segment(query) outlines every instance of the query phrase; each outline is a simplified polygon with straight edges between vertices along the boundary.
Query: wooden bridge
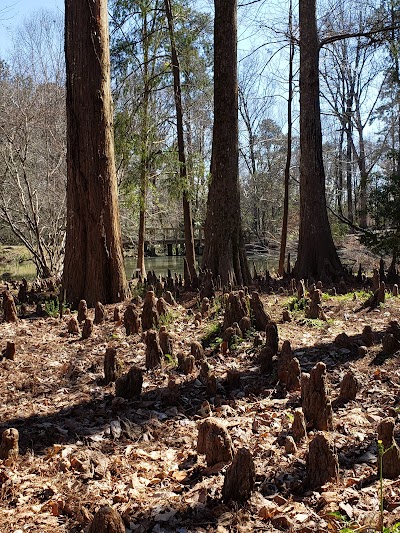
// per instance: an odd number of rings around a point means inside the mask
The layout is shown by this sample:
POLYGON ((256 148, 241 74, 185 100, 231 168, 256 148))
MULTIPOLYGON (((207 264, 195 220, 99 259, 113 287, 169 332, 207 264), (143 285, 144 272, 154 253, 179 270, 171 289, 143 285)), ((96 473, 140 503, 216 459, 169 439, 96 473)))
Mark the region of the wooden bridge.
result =
MULTIPOLYGON (((172 256, 174 247, 175 247, 175 254, 179 256, 185 244, 184 227, 164 227, 162 228, 146 228, 145 252, 149 252, 154 245, 162 245, 166 250, 168 256, 172 256)), ((204 232, 202 227, 195 231, 194 239, 196 248, 201 248, 204 242, 204 232)))

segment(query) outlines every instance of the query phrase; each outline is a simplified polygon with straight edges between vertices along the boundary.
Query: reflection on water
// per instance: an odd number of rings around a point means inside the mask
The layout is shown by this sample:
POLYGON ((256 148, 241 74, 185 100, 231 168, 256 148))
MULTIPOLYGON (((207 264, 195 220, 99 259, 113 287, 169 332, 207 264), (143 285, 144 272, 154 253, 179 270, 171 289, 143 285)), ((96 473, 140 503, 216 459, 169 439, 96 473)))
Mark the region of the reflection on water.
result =
POLYGON ((3 279, 21 280, 22 278, 26 278, 27 280, 31 280, 36 278, 36 268, 35 264, 31 261, 26 261, 20 262, 17 260, 0 266, 0 277, 3 279))
MULTIPOLYGON (((173 274, 175 273, 184 275, 183 256, 160 256, 158 257, 145 258, 145 266, 147 271, 154 271, 156 275, 166 276, 169 268, 173 274)), ((253 273, 253 263, 258 271, 266 272, 264 271, 268 270, 271 272, 278 267, 278 256, 274 254, 264 255, 260 255, 253 256, 248 256, 249 265, 252 275, 253 273)), ((125 263, 126 271, 128 279, 129 279, 135 276, 136 266, 136 257, 125 257, 125 263)), ((196 259, 201 263, 201 256, 196 259)))
MULTIPOLYGON (((153 271, 158 275, 166 276, 169 268, 172 273, 183 274, 184 269, 182 256, 160 256, 145 259, 146 271, 153 271)), ((16 261, 0 267, 0 277, 3 279, 13 279, 19 280, 23 278, 31 280, 36 278, 36 267, 32 261, 27 261, 21 262, 16 261)), ((253 262, 258 270, 264 272, 268 269, 270 272, 277 269, 278 261, 277 255, 273 254, 266 255, 248 256, 249 266, 253 275, 253 262)), ((128 279, 134 277, 136 269, 136 257, 125 257, 125 266, 128 279)), ((201 256, 197 260, 201 262, 201 256)))

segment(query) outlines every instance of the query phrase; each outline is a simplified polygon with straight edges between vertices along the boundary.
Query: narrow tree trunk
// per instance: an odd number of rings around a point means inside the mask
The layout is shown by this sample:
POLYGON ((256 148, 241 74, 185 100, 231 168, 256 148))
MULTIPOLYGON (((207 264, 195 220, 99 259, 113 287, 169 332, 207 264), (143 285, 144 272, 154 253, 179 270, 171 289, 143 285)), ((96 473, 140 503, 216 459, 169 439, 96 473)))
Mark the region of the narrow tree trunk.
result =
POLYGON ((337 190, 338 188, 337 201, 338 213, 343 216, 343 153, 344 135, 344 131, 341 127, 339 142, 338 158, 337 167, 337 190))
POLYGON ((215 0, 214 47, 214 118, 211 169, 211 181, 208 197, 205 227, 205 246, 203 260, 203 266, 209 267, 215 276, 220 275, 222 283, 226 284, 233 277, 237 284, 248 283, 251 279, 245 255, 241 223, 240 201, 238 171, 238 93, 237 70, 237 9, 236 0, 215 0))
POLYGON ((141 108, 140 155, 140 196, 139 200, 140 204, 138 237, 137 267, 142 277, 146 276, 144 253, 146 216, 147 202, 147 192, 149 168, 149 142, 148 138, 149 134, 149 122, 148 118, 149 112, 150 89, 149 84, 149 52, 147 24, 147 18, 145 15, 142 24, 143 56, 143 71, 144 87, 143 102, 141 108))
POLYGON ((367 228, 368 224, 367 217, 367 193, 368 173, 366 169, 366 165, 365 144, 362 131, 359 131, 360 137, 359 141, 360 145, 360 155, 359 159, 360 179, 360 216, 359 223, 361 228, 367 228))
POLYGON ((287 150, 284 179, 284 192, 283 215, 279 262, 278 271, 278 276, 283 276, 287 241, 288 222, 289 200, 289 189, 290 171, 292 147, 292 111, 293 89, 293 69, 294 47, 294 40, 292 34, 292 2, 290 2, 289 19, 290 50, 289 65, 289 76, 288 83, 289 87, 288 92, 288 109, 287 107, 288 119, 287 150))
POLYGON ((180 174, 181 182, 185 184, 185 189, 183 193, 183 207, 184 223, 185 245, 185 255, 191 278, 197 277, 195 261, 194 241, 191 208, 187 188, 187 172, 183 128, 183 116, 181 92, 180 71, 180 66, 176 48, 174 31, 173 18, 170 0, 164 0, 165 7, 168 24, 171 47, 172 65, 174 84, 174 94, 176 111, 177 125, 178 151, 180 167, 180 174))
POLYGON ((98 301, 109 303, 124 300, 128 293, 123 260, 114 154, 112 107, 111 102, 107 1, 82 2, 78 0, 65 0, 65 41, 67 80, 67 215, 66 244, 63 280, 67 301, 77 306, 81 299, 85 299, 90 307, 98 301))
POLYGON ((298 254, 294 272, 297 278, 318 277, 324 272, 333 277, 341 275, 342 267, 334 244, 328 219, 325 194, 325 175, 322 154, 322 137, 320 115, 319 88, 319 46, 316 23, 316 9, 315 0, 301 0, 299 4, 300 38, 300 150, 301 154, 300 163, 300 220, 298 254))
POLYGON ((352 163, 352 148, 353 144, 352 137, 352 122, 351 118, 352 102, 352 94, 347 98, 346 107, 346 174, 347 196, 347 216, 348 220, 352 223, 354 218, 353 195, 353 186, 352 163))

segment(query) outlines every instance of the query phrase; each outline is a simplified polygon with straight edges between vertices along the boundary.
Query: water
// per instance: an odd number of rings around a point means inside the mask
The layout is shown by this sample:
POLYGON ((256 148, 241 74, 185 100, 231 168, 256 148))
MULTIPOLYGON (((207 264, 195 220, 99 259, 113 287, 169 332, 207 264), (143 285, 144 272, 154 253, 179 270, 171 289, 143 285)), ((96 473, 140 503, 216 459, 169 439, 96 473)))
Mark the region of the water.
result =
MULTIPOLYGON (((160 256, 145 258, 146 271, 154 271, 157 275, 166 276, 169 268, 172 273, 183 274, 184 269, 182 256, 160 256)), ((9 278, 15 280, 20 280, 24 278, 31 280, 36 278, 36 267, 32 261, 25 261, 21 263, 17 260, 0 267, 0 277, 3 279, 9 278)), ((278 263, 278 256, 273 252, 270 254, 264 254, 248 256, 249 266, 253 275, 253 262, 255 263, 257 270, 262 272, 276 270, 278 263)), ((125 257, 125 262, 126 274, 129 279, 135 276, 136 266, 136 257, 125 257)), ((201 256, 197 259, 201 264, 201 256)))
MULTIPOLYGON (((145 258, 145 263, 146 271, 154 271, 156 275, 166 276, 169 268, 173 274, 175 273, 184 275, 184 260, 182 256, 174 256, 170 257, 166 256, 160 256, 156 257, 145 258)), ((273 269, 277 270, 278 264, 278 256, 274 253, 269 254, 264 254, 248 256, 249 267, 253 275, 253 262, 259 272, 261 270, 264 274, 266 270, 272 271, 273 269)), ((125 257, 125 266, 128 279, 134 277, 136 269, 136 257, 125 257)), ((201 263, 202 258, 197 257, 198 265, 201 263)))

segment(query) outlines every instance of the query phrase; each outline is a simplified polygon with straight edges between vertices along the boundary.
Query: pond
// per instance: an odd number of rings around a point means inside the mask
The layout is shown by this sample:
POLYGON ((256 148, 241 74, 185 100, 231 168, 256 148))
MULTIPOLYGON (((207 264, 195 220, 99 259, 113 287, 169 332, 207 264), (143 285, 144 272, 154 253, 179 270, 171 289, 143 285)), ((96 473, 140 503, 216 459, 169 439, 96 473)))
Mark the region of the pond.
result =
MULTIPOLYGON (((154 271, 158 275, 166 276, 169 268, 172 273, 183 274, 184 269, 182 256, 160 256, 156 257, 149 257, 145 259, 146 270, 154 271)), ((3 279, 14 279, 19 280, 23 278, 30 280, 36 278, 36 269, 33 261, 27 261, 19 262, 17 259, 9 263, 0 266, 0 277, 3 279)), ((272 250, 271 254, 264 254, 248 256, 249 266, 253 274, 253 262, 257 269, 263 271, 277 269, 278 261, 278 257, 276 252, 272 250)), ((135 277, 136 265, 136 257, 128 256, 125 259, 125 266, 128 279, 135 277)), ((201 262, 201 256, 197 259, 201 262)))

